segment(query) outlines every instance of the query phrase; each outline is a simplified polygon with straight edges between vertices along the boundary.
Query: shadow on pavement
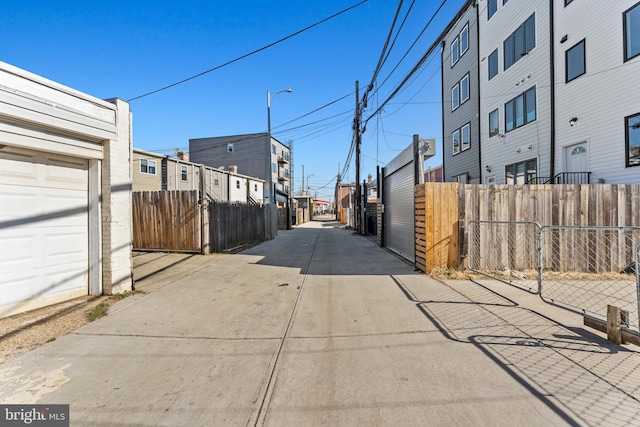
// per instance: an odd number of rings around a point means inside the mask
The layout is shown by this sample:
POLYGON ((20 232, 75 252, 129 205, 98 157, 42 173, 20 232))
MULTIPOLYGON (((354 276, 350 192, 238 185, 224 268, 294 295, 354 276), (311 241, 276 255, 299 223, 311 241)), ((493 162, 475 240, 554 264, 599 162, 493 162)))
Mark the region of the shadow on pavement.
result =
POLYGON ((541 401, 571 425, 633 425, 640 419, 640 354, 612 344, 600 337, 580 328, 569 328, 532 310, 520 307, 514 302, 472 281, 463 281, 454 287, 433 280, 432 283, 408 282, 392 277, 396 284, 426 317, 450 340, 475 346, 541 401))

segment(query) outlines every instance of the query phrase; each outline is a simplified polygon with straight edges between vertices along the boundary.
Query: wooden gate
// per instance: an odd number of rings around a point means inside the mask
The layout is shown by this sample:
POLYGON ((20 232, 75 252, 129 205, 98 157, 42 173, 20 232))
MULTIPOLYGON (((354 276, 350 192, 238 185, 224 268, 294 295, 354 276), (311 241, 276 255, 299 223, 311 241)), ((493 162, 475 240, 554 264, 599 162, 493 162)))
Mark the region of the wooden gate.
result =
POLYGON ((198 191, 149 191, 132 193, 133 207, 133 248, 137 250, 157 250, 187 252, 201 252, 201 216, 198 191))

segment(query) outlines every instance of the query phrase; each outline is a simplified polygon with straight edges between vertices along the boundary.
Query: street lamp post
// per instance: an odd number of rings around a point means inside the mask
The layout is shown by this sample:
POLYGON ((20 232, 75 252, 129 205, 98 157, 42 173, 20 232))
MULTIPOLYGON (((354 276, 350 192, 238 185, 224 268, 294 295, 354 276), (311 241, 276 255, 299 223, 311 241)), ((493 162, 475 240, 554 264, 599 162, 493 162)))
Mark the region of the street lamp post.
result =
POLYGON ((268 179, 269 193, 270 228, 270 235, 273 240, 277 234, 277 224, 276 219, 277 209, 275 193, 275 184, 273 181, 273 175, 271 157, 271 135, 270 112, 270 108, 271 100, 280 93, 285 92, 290 93, 294 90, 290 88, 289 88, 276 92, 272 97, 269 90, 267 90, 267 98, 268 140, 267 148, 269 154, 267 157, 268 162, 267 175, 268 179))

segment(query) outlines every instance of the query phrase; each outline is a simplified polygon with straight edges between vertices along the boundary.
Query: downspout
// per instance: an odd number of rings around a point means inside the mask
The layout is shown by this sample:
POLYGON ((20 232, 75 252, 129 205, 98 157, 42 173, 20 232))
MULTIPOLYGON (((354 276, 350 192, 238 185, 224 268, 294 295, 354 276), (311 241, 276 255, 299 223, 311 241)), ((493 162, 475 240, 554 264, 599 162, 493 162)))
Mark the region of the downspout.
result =
POLYGON ((553 0, 549 0, 550 14, 550 32, 549 36, 550 42, 550 96, 551 100, 550 105, 551 125, 550 136, 550 177, 555 177, 555 157, 556 143, 555 138, 556 138, 555 105, 555 69, 554 26, 554 4, 553 0))
POLYGON ((445 40, 442 40, 441 45, 441 109, 442 113, 441 117, 442 135, 442 150, 443 156, 442 167, 443 181, 446 182, 447 181, 445 172, 446 168, 445 153, 445 111, 444 92, 445 94, 444 85, 444 66, 445 68, 444 60, 445 58, 444 51, 446 43, 445 40))
POLYGON ((480 56, 480 48, 479 9, 476 1, 473 6, 476 10, 476 52, 477 58, 475 62, 477 65, 477 88, 478 92, 477 99, 477 105, 478 117, 477 121, 478 135, 478 158, 479 184, 483 183, 482 176, 483 178, 482 159, 481 151, 482 147, 481 143, 482 139, 481 118, 482 111, 481 110, 481 78, 479 62, 478 60, 480 56))

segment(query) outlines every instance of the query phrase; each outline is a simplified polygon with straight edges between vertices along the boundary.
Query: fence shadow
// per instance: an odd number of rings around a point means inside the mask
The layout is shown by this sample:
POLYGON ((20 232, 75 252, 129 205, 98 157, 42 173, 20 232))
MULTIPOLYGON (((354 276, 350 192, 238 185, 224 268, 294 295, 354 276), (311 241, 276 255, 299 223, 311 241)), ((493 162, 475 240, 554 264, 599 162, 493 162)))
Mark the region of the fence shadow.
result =
POLYGON ((464 281, 454 287, 434 281, 424 282, 407 282, 394 277, 394 281, 401 290, 447 339, 474 346, 570 425, 635 424, 640 417, 640 354, 612 344, 600 337, 580 328, 569 328, 535 311, 519 306, 514 302, 474 282, 464 281))

